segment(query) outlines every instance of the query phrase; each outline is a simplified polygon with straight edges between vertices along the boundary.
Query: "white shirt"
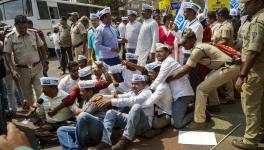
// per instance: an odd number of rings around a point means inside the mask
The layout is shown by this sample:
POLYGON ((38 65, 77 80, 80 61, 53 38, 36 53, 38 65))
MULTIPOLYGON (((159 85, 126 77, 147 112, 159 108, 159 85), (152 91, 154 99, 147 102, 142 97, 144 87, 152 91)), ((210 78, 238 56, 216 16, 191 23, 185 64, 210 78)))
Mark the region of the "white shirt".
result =
POLYGON ((203 27, 197 18, 191 21, 187 21, 186 28, 188 28, 192 29, 192 30, 195 34, 197 39, 198 40, 196 41, 201 43, 203 38, 203 27))
POLYGON ((59 33, 52 33, 50 36, 51 41, 52 40, 55 47, 55 49, 60 49, 59 38, 59 33))
POLYGON ((136 21, 132 22, 129 22, 126 26, 126 32, 125 37, 128 41, 127 44, 127 48, 130 48, 135 49, 137 45, 137 42, 139 34, 142 24, 140 22, 136 21))
POLYGON ((79 79, 75 80, 72 79, 70 75, 68 75, 66 76, 60 80, 58 87, 60 89, 68 93, 70 92, 73 86, 79 82, 79 79))
MULTIPOLYGON (((119 107, 131 107, 135 104, 137 104, 144 105, 149 97, 151 97, 152 93, 148 88, 146 88, 137 93, 135 93, 132 91, 124 94, 120 94, 119 93, 118 98, 112 98, 111 100, 112 106, 119 107)), ((142 109, 148 118, 149 125, 152 126, 152 122, 154 114, 154 105, 150 106, 142 109)), ((104 97, 111 98, 111 96, 107 96, 103 95, 106 96, 104 97)))
POLYGON ((126 29, 126 25, 122 22, 121 22, 118 27, 118 30, 121 38, 125 38, 126 29))
POLYGON ((119 92, 123 93, 131 91, 131 86, 132 78, 133 74, 141 74, 141 72, 137 70, 133 71, 130 70, 126 68, 127 67, 120 64, 112 66, 111 65, 108 69, 109 73, 112 74, 121 73, 124 80, 125 81, 118 84, 120 85, 116 88, 119 92))
POLYGON ((137 45, 136 49, 135 54, 139 56, 138 60, 138 64, 141 65, 145 65, 148 57, 149 53, 155 53, 156 48, 155 44, 159 42, 159 28, 157 22, 152 18, 151 18, 144 20, 144 21, 141 27, 138 38, 137 45))
MULTIPOLYGON (((155 90, 159 84, 164 83, 165 83, 167 78, 170 76, 174 75, 174 72, 178 70, 178 69, 182 66, 171 57, 173 56, 169 56, 162 62, 161 66, 160 71, 157 77, 153 83, 151 84, 150 88, 155 90)), ((194 92, 190 84, 188 77, 188 75, 185 75, 179 79, 171 81, 169 84, 172 92, 173 99, 176 100, 180 97, 187 96, 193 96, 194 94, 194 92)))
MULTIPOLYGON (((187 20, 186 29, 188 28, 193 29, 191 30, 195 33, 196 37, 198 43, 202 43, 203 37, 203 27, 197 18, 191 21, 187 20)), ((191 52, 189 51, 184 48, 182 48, 183 54, 185 53, 189 54, 191 52)))
POLYGON ((151 106, 154 104, 158 105, 157 106, 168 114, 171 115, 172 113, 171 104, 172 106, 172 95, 171 90, 169 86, 170 85, 166 83, 162 83, 158 85, 154 93, 148 99, 144 105, 142 105, 143 108, 151 106))
POLYGON ((52 117, 51 118, 48 114, 48 112, 50 108, 54 108, 61 104, 63 98, 64 99, 68 94, 64 91, 59 89, 56 97, 52 98, 49 97, 43 93, 42 94, 40 97, 41 98, 44 100, 42 105, 37 109, 37 113, 40 115, 44 115, 45 113, 46 121, 49 123, 56 123, 60 122, 65 121, 70 118, 73 117, 73 113, 72 113, 78 106, 75 104, 71 105, 70 107, 66 107, 58 111, 58 113, 52 117))

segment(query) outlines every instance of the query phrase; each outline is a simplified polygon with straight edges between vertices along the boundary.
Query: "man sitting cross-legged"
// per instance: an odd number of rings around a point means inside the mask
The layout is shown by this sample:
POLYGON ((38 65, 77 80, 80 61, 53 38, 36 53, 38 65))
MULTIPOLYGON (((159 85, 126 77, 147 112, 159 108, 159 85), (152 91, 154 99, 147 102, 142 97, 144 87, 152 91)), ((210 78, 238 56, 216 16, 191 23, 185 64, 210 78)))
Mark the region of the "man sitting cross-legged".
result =
POLYGON ((58 111, 56 115, 52 116, 52 117, 48 115, 48 111, 53 108, 57 106, 62 102, 60 101, 68 95, 65 91, 58 89, 57 84, 58 86, 58 80, 60 79, 53 77, 43 77, 40 79, 43 90, 42 96, 41 94, 40 99, 43 99, 43 103, 37 108, 37 113, 38 115, 43 121, 39 128, 35 129, 34 135, 40 139, 42 141, 52 141, 57 142, 57 138, 56 133, 57 128, 63 125, 67 125, 67 120, 74 117, 76 107, 77 107, 75 104, 69 107, 65 107, 59 111, 58 111))
MULTIPOLYGON (((69 95, 62 100, 62 103, 53 109, 49 111, 49 115, 52 116, 56 114, 59 110, 63 108, 71 105, 74 104, 74 103, 77 97, 78 102, 81 102, 82 100, 81 96, 80 95, 80 90, 78 85, 74 85, 69 93, 69 95)), ((96 82, 96 88, 101 90, 106 88, 112 83, 112 79, 111 77, 103 67, 99 69, 101 69, 106 79, 107 80, 101 80, 96 82)), ((90 67, 86 67, 80 70, 79 69, 79 74, 80 80, 91 80, 91 76, 92 76, 90 67)))
POLYGON ((148 98, 151 97, 151 91, 146 88, 145 77, 141 75, 134 74, 132 78, 132 91, 125 94, 121 94, 111 100, 97 101, 96 102, 97 105, 107 105, 119 107, 125 107, 127 106, 132 107, 128 114, 119 112, 115 110, 108 110, 104 119, 104 125, 103 136, 100 144, 95 147, 89 148, 91 150, 111 149, 112 142, 111 141, 112 130, 115 125, 124 129, 123 136, 116 145, 112 146, 112 149, 125 149, 128 145, 133 139, 136 134, 141 135, 145 133, 151 129, 154 109, 154 107, 152 106, 142 109, 140 105, 145 103, 148 98))
POLYGON ((89 80, 85 81, 79 81, 78 85, 80 89, 80 94, 82 98, 84 101, 83 105, 81 109, 79 107, 78 112, 79 114, 77 118, 77 122, 76 127, 66 126, 61 127, 57 130, 58 138, 59 138, 60 144, 64 150, 75 149, 82 149, 86 146, 97 144, 100 142, 102 136, 103 128, 103 119, 108 108, 106 107, 98 107, 95 103, 94 101, 96 100, 100 101, 104 98, 98 93, 99 91, 100 90, 96 88, 96 81, 94 80, 89 80))

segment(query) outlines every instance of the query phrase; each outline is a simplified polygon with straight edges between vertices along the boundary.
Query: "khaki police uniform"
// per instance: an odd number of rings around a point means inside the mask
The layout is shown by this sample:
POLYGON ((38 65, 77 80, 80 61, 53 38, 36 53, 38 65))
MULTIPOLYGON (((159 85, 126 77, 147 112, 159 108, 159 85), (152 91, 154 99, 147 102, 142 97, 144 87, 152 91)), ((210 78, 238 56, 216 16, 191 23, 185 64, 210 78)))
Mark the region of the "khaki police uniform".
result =
POLYGON ((59 35, 60 42, 60 46, 63 48, 67 48, 71 47, 71 32, 70 27, 69 25, 65 26, 67 27, 59 26, 59 33, 60 37, 59 35))
POLYGON ((23 99, 33 102, 34 98, 32 89, 32 85, 36 93, 36 97, 40 96, 42 91, 41 89, 40 80, 39 80, 43 75, 43 71, 42 64, 40 60, 40 56, 38 51, 38 47, 40 47, 44 45, 43 41, 42 41, 38 35, 34 30, 28 29, 26 35, 22 36, 16 31, 14 31, 8 34, 5 39, 4 48, 4 52, 8 53, 13 54, 15 65, 15 69, 21 77, 18 80, 20 87, 21 87, 23 99))
POLYGON ((199 44, 196 44, 192 50, 191 49, 191 54, 186 64, 187 65, 191 67, 196 67, 198 63, 203 65, 207 67, 212 70, 208 75, 204 81, 199 84, 196 90, 195 112, 194 117, 194 121, 198 123, 202 123, 205 122, 206 118, 205 111, 206 110, 207 98, 209 98, 209 105, 216 105, 220 104, 219 101, 217 90, 217 88, 225 83, 231 79, 237 77, 239 73, 240 67, 239 65, 235 65, 227 64, 227 62, 232 62, 232 58, 227 55, 217 48, 209 44, 203 43, 199 44))
POLYGON ((65 72, 67 65, 67 57, 66 52, 67 52, 69 60, 69 61, 73 61, 73 59, 71 47, 71 27, 68 25, 65 26, 67 27, 59 26, 59 38, 61 50, 61 57, 62 55, 61 61, 62 65, 61 68, 62 66, 62 71, 65 72))
POLYGON ((221 24, 219 24, 215 30, 215 31, 212 37, 212 41, 216 43, 223 39, 224 38, 226 38, 230 39, 230 45, 227 45, 232 47, 233 43, 233 40, 234 30, 232 25, 231 22, 230 22, 226 20, 227 21, 225 21, 221 24))
MULTIPOLYGON (((216 28, 214 33, 212 37, 212 41, 216 43, 217 43, 224 38, 226 38, 230 39, 230 44, 228 46, 232 47, 233 45, 234 30, 231 22, 230 22, 226 20, 217 27, 216 28)), ((223 85, 221 89, 223 89, 225 94, 226 98, 230 99, 234 99, 234 87, 233 80, 230 80, 223 85)))
POLYGON ((249 51, 253 51, 258 52, 258 56, 255 61, 255 63, 253 67, 250 71, 245 82, 242 87, 243 92, 241 94, 241 98, 242 106, 244 113, 246 117, 246 127, 243 142, 247 144, 259 143, 260 138, 263 138, 264 116, 264 9, 262 9, 253 16, 249 26, 245 32, 245 35, 243 40, 242 53, 242 61, 245 61, 247 55, 249 51))
POLYGON ((75 56, 77 60, 78 55, 83 55, 83 52, 86 50, 83 50, 83 34, 87 34, 87 32, 84 25, 80 22, 78 22, 78 24, 73 28, 71 32, 72 46, 73 46, 75 51, 75 56))

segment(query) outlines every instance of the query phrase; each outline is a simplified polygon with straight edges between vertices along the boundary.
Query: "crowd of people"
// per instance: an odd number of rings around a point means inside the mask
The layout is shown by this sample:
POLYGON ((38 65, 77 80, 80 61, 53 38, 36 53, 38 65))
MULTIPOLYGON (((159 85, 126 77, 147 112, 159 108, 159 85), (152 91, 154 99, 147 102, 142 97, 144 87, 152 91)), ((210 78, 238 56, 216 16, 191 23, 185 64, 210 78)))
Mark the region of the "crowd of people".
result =
MULTIPOLYGON (((55 50, 61 72, 62 78, 49 77, 47 73, 49 63, 47 46, 42 32, 34 28, 32 22, 22 15, 16 16, 14 20, 15 29, 5 36, 1 53, 7 69, 7 75, 0 80, 1 87, 7 87, 7 96, 3 88, 1 101, 5 104, 6 109, 12 111, 15 118, 17 110, 17 99, 21 98, 23 109, 36 108, 37 128, 33 134, 41 141, 59 143, 64 150, 82 149, 97 150, 107 149, 120 150, 126 149, 136 136, 151 138, 161 133, 165 127, 171 126, 177 129, 192 130, 207 130, 212 114, 219 113, 221 104, 232 104, 237 103, 235 99, 241 96, 241 102, 246 121, 246 127, 244 137, 240 140, 233 140, 232 145, 241 149, 258 149, 258 144, 264 141, 263 97, 264 89, 263 55, 264 20, 264 0, 241 0, 245 10, 230 10, 224 7, 205 14, 201 12, 200 6, 192 2, 184 2, 184 14, 187 23, 184 30, 180 30, 174 22, 173 14, 162 15, 160 11, 147 4, 143 4, 141 12, 143 18, 139 18, 139 12, 132 9, 127 10, 127 16, 123 16, 118 26, 112 24, 111 8, 107 7, 97 13, 91 13, 89 17, 85 16, 80 17, 77 12, 70 13, 71 26, 67 24, 67 18, 62 16, 58 25, 54 26, 54 32, 49 36, 55 46, 55 50), (122 129, 122 135, 117 143, 113 143, 112 134, 115 129, 122 129)), ((23 133, 17 131, 13 124, 9 124, 7 136, 0 136, 0 149, 7 149, 11 145, 30 150, 30 145, 23 133), (12 145, 11 137, 15 138, 15 134, 24 139, 16 144, 12 145)))

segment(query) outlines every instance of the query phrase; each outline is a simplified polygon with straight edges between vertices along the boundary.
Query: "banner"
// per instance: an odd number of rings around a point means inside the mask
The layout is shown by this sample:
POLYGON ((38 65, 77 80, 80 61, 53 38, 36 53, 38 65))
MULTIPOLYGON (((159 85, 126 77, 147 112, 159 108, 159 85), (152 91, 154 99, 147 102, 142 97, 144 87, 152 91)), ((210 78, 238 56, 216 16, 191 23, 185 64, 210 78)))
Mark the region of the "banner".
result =
POLYGON ((184 4, 186 1, 187 0, 182 0, 182 2, 179 10, 177 14, 176 15, 174 22, 178 27, 179 30, 183 31, 184 30, 187 23, 187 21, 185 19, 184 14, 183 16, 184 12, 184 7, 183 9, 184 4))
POLYGON ((165 11, 169 11, 170 9, 170 5, 171 1, 169 0, 163 0, 159 2, 159 8, 160 10, 165 9, 167 10, 165 11))
POLYGON ((214 11, 218 9, 219 8, 225 7, 229 9, 230 9, 230 0, 208 0, 208 11, 214 11))
POLYGON ((180 8, 180 3, 174 2, 173 1, 170 5, 171 14, 174 16, 176 16, 176 15, 178 12, 180 8))
POLYGON ((230 3, 230 9, 238 9, 236 10, 240 9, 240 2, 239 4, 238 0, 231 0, 230 3))

